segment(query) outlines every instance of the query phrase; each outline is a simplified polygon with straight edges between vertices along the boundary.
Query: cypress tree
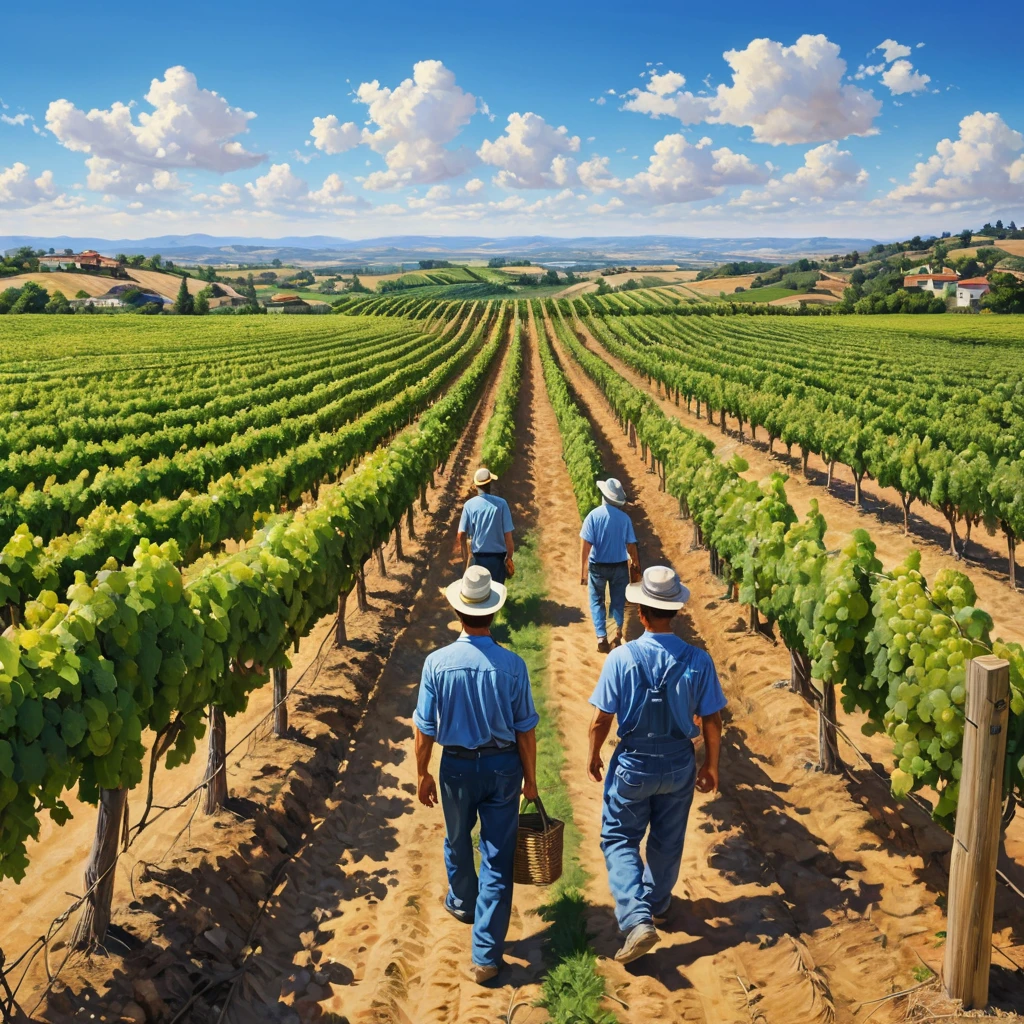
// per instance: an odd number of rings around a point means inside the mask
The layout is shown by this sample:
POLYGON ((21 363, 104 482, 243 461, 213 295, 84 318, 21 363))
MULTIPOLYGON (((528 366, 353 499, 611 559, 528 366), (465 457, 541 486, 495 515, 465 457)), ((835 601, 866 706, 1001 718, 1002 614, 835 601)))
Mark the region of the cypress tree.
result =
POLYGON ((190 315, 194 313, 194 302, 193 298, 189 292, 187 284, 188 276, 186 273, 182 278, 177 297, 174 306, 174 311, 179 314, 184 315, 190 315))

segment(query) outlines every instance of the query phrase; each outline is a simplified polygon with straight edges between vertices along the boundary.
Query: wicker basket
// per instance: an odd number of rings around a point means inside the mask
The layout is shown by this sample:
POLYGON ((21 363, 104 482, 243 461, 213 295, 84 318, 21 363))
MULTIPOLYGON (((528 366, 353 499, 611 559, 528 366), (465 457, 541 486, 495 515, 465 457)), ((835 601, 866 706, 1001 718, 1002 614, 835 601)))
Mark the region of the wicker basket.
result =
POLYGON ((518 884, 547 885, 557 880, 562 874, 562 866, 564 831, 564 822, 548 818, 539 795, 534 802, 538 813, 520 813, 514 868, 514 881, 518 884))

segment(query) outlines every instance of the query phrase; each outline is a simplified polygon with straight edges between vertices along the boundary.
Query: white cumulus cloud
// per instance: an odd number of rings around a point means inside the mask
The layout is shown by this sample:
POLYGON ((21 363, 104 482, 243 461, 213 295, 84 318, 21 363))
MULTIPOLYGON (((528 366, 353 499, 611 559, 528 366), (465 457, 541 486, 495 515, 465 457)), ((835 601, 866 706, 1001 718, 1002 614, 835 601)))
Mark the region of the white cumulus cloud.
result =
POLYGON ((360 143, 362 138, 362 129, 353 121, 343 123, 333 114, 326 117, 313 117, 313 128, 310 133, 312 137, 316 148, 330 155, 335 155, 352 149, 360 143))
POLYGON ((913 66, 910 61, 901 59, 894 62, 891 67, 882 74, 881 80, 890 90, 893 95, 900 95, 925 91, 931 79, 928 75, 914 70, 913 66))
POLYGON ((804 34, 791 47, 766 38, 754 39, 744 50, 729 50, 722 55, 732 69, 732 85, 720 84, 714 94, 705 98, 682 90, 682 75, 672 72, 651 76, 645 90, 633 90, 624 107, 654 116, 671 115, 686 123, 706 122, 752 128, 755 141, 771 144, 803 144, 875 133, 874 122, 881 110, 881 102, 869 91, 842 81, 848 67, 840 55, 840 48, 823 35, 804 34))
POLYGON ((133 104, 115 102, 109 109, 84 111, 65 98, 50 102, 46 115, 46 125, 60 143, 70 150, 89 154, 90 188, 111 193, 135 192, 138 185, 155 185, 154 177, 158 172, 179 169, 201 169, 221 173, 251 167, 263 161, 263 155, 246 150, 238 140, 255 114, 232 106, 216 92, 199 88, 196 76, 180 65, 166 70, 163 79, 153 79, 145 98, 154 110, 139 112, 137 122, 133 117, 133 104))
POLYGON ((473 178, 466 182, 465 191, 470 194, 474 194, 485 188, 485 184, 483 180, 479 178, 473 178))
POLYGON ((20 113, 15 115, 0 114, 0 122, 14 126, 24 126, 35 119, 27 113, 20 113))
POLYGON ((369 119, 377 128, 363 128, 361 140, 384 158, 388 170, 372 172, 364 181, 364 187, 373 191, 417 184, 430 184, 459 175, 477 163, 471 148, 463 147, 453 150, 447 148, 477 111, 477 99, 457 86, 454 74, 439 61, 429 60, 414 64, 412 79, 406 79, 393 89, 381 85, 377 80, 361 84, 356 91, 357 101, 366 105, 369 119))
POLYGON ((999 113, 976 111, 960 120, 957 140, 941 139, 932 157, 917 164, 907 184, 899 186, 889 193, 888 199, 929 205, 934 209, 952 209, 986 203, 1024 202, 1024 135, 1007 125, 999 113))
POLYGON ((537 114, 529 112, 524 114, 513 113, 509 116, 504 134, 493 141, 484 140, 477 154, 482 161, 500 169, 493 181, 502 187, 520 189, 561 187, 572 182, 575 177, 575 162, 571 154, 578 153, 580 146, 580 137, 570 135, 566 126, 553 127, 537 114))
POLYGON ((769 177, 766 169, 753 163, 747 156, 734 152, 726 147, 715 149, 691 145, 681 134, 669 134, 656 143, 647 169, 623 181, 621 185, 623 193, 658 204, 689 202, 718 196, 728 185, 760 184, 769 177))
POLYGON ((910 47, 903 45, 892 39, 887 38, 874 49, 883 51, 884 59, 888 64, 900 58, 910 56, 912 51, 910 47))
POLYGON ((828 200, 848 198, 859 193, 869 180, 868 172, 859 165, 850 151, 840 149, 837 142, 833 141, 806 151, 803 165, 795 171, 770 180, 762 191, 746 190, 735 201, 735 205, 751 206, 760 209, 784 209, 800 203, 820 203, 828 200))
POLYGON ((51 171, 47 170, 34 179, 31 175, 29 167, 22 162, 15 162, 12 166, 0 169, 0 208, 17 209, 30 207, 53 199, 56 192, 51 171))
POLYGON ((246 183, 245 187, 253 202, 259 207, 264 209, 306 212, 356 204, 356 200, 346 193, 344 183, 337 173, 329 174, 319 189, 311 190, 307 182, 293 173, 288 163, 272 164, 266 175, 258 177, 254 183, 246 183))

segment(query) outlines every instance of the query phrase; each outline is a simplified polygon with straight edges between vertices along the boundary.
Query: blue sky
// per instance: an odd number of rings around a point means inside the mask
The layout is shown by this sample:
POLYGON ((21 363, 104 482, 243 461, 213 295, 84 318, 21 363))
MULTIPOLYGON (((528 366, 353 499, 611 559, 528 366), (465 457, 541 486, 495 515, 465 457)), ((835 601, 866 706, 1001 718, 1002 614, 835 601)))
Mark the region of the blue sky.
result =
POLYGON ((1020 39, 1024 13, 1008 4, 992 21, 950 2, 874 7, 739 4, 698 6, 646 2, 531 5, 374 4, 295 10, 259 2, 227 7, 188 3, 134 9, 125 16, 70 7, 46 17, 22 4, 5 13, 7 46, 0 83, 0 233, 89 234, 124 237, 196 231, 240 235, 331 234, 355 238, 384 234, 486 234, 890 235, 960 229, 997 217, 1024 222, 1024 91, 1018 59, 998 41, 1020 39))

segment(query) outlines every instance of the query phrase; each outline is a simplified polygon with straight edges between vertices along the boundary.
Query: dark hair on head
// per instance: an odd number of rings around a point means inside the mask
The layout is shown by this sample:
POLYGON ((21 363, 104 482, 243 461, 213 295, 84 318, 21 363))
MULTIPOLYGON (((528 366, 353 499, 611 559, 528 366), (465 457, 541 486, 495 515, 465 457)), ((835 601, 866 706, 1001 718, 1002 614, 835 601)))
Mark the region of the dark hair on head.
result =
POLYGON ((494 619, 494 613, 483 615, 472 615, 461 612, 457 613, 463 625, 470 628, 476 628, 489 627, 494 619))
POLYGON ((671 610, 653 607, 642 604, 638 606, 640 610, 644 612, 649 619, 670 620, 676 616, 677 610, 671 610))
POLYGON ((486 483, 480 484, 475 484, 477 489, 486 493, 491 493, 491 481, 487 481, 486 483))

